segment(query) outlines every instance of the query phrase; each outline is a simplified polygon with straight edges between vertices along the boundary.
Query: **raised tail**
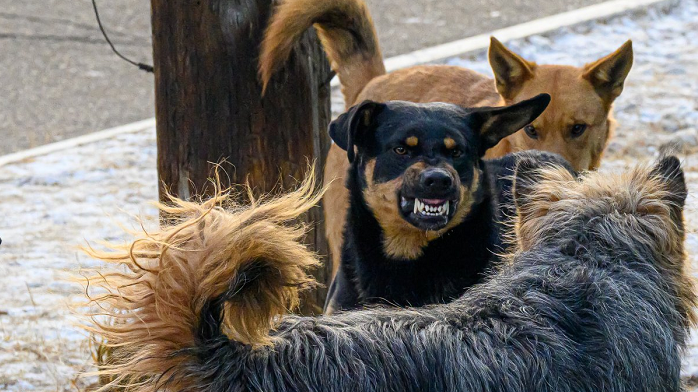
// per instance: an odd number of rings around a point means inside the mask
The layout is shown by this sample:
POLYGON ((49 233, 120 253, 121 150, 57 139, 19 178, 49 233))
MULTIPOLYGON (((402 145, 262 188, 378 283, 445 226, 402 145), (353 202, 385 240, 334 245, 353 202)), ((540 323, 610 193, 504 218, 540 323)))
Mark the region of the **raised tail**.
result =
POLYGON ((267 29, 262 43, 259 65, 259 74, 264 90, 274 73, 280 69, 288 59, 293 47, 307 29, 314 25, 330 61, 332 68, 339 77, 347 108, 353 105, 359 94, 370 80, 386 73, 372 18, 366 5, 362 0, 284 0, 276 9, 267 29))
POLYGON ((248 206, 236 205, 229 194, 220 192, 214 197, 201 203, 183 201, 173 197, 168 205, 159 205, 160 210, 179 222, 155 232, 145 232, 128 245, 111 245, 109 251, 86 250, 89 255, 120 267, 109 272, 95 273, 87 277, 90 308, 100 310, 91 314, 91 323, 87 329, 105 340, 112 357, 99 370, 100 379, 112 380, 103 390, 114 387, 118 389, 154 391, 163 388, 175 390, 194 390, 203 384, 194 370, 203 360, 201 351, 218 350, 231 346, 213 343, 230 339, 245 345, 258 346, 270 344, 272 340, 269 333, 279 315, 284 314, 298 305, 300 291, 317 284, 306 271, 318 263, 317 257, 300 242, 305 230, 295 219, 319 202, 322 192, 316 192, 312 171, 297 191, 278 197, 253 202, 248 206))

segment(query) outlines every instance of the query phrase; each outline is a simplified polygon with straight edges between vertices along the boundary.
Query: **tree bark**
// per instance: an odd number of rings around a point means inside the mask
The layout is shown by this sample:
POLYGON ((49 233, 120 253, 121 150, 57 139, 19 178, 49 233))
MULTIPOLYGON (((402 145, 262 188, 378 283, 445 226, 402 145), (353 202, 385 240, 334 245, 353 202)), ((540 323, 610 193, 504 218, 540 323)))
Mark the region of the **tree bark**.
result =
MULTIPOLYGON (((294 51, 286 68, 275 77, 262 98, 257 76, 258 49, 272 8, 272 0, 151 0, 155 78, 159 188, 161 200, 167 190, 184 199, 210 191, 207 181, 211 176, 213 165, 224 160, 231 165, 223 165, 229 177, 222 176, 233 184, 249 182, 258 193, 291 188, 305 173, 309 161, 315 161, 318 169, 322 168, 330 142, 326 129, 331 117, 329 79, 331 71, 314 31, 308 31, 294 51)), ((317 207, 302 219, 313 224, 306 241, 324 257, 328 252, 323 228, 321 207, 317 207)), ((327 290, 322 289, 312 295, 304 312, 322 305, 327 290)), ((315 274, 322 284, 331 276, 324 262, 323 268, 315 274)))

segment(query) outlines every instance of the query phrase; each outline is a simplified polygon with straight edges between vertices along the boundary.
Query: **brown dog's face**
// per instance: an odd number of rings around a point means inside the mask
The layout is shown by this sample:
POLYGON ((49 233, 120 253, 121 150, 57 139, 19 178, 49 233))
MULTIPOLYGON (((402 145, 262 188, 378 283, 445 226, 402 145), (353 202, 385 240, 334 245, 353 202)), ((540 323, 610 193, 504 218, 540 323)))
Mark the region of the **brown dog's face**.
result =
POLYGON ((362 199, 383 229, 385 254, 396 258, 413 259, 419 256, 424 245, 462 222, 476 200, 480 176, 480 161, 485 151, 539 115, 550 101, 546 94, 509 107, 468 109, 441 103, 419 104, 393 101, 384 104, 368 101, 354 107, 330 125, 330 134, 337 145, 346 150, 352 165, 353 191, 360 191, 362 199))
POLYGON ((541 93, 549 93, 552 98, 551 103, 541 116, 507 139, 512 151, 535 149, 553 152, 559 154, 568 160, 577 171, 597 169, 603 152, 611 133, 612 120, 611 109, 614 100, 622 91, 624 82, 632 65, 633 57, 632 47, 629 41, 612 54, 581 68, 569 66, 549 65, 539 65, 525 60, 509 50, 493 37, 489 54, 491 65, 495 74, 497 90, 507 104, 519 102, 541 93))

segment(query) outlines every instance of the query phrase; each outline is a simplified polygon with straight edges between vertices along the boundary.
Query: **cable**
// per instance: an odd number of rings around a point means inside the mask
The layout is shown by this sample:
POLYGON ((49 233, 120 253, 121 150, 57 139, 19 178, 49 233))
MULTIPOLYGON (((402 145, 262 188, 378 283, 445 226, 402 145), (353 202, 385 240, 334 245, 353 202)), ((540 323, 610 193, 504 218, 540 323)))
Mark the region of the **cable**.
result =
POLYGON ((121 54, 115 47, 109 38, 102 24, 98 10, 96 0, 92 0, 94 10, 99 27, 105 39, 108 43, 115 54, 119 56, 122 59, 144 71, 151 73, 154 73, 154 69, 153 66, 147 64, 134 62, 121 54))

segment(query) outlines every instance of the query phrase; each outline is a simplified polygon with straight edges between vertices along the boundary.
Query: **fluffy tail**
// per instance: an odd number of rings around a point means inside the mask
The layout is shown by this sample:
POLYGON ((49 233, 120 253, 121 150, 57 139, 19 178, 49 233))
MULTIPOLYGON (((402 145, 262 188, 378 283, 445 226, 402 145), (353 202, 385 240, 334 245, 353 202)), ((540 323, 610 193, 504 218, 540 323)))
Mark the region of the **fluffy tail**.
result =
POLYGON ((266 31, 262 45, 259 66, 260 79, 265 90, 274 72, 278 71, 288 59, 293 47, 307 29, 314 25, 330 61, 332 68, 338 75, 341 83, 346 105, 351 107, 359 94, 370 80, 386 73, 372 18, 365 3, 361 0, 284 0, 277 8, 266 31))
POLYGON ((276 198, 253 202, 249 207, 235 204, 229 194, 220 192, 214 197, 201 203, 189 202, 172 197, 169 205, 159 205, 161 211, 179 222, 155 232, 143 232, 139 238, 127 245, 109 245, 110 251, 86 250, 89 255, 121 267, 87 277, 88 295, 92 309, 100 310, 91 314, 89 330, 105 339, 111 355, 107 364, 99 369, 100 379, 112 380, 103 390, 113 387, 129 390, 154 391, 164 387, 174 390, 195 390, 199 383, 188 376, 187 367, 199 360, 195 355, 197 347, 223 336, 241 343, 254 346, 266 345, 272 342, 269 332, 278 316, 296 307, 299 302, 299 291, 317 284, 306 271, 318 263, 317 258, 300 241, 306 229, 293 221, 319 202, 322 192, 316 192, 312 172, 298 190, 276 198))

